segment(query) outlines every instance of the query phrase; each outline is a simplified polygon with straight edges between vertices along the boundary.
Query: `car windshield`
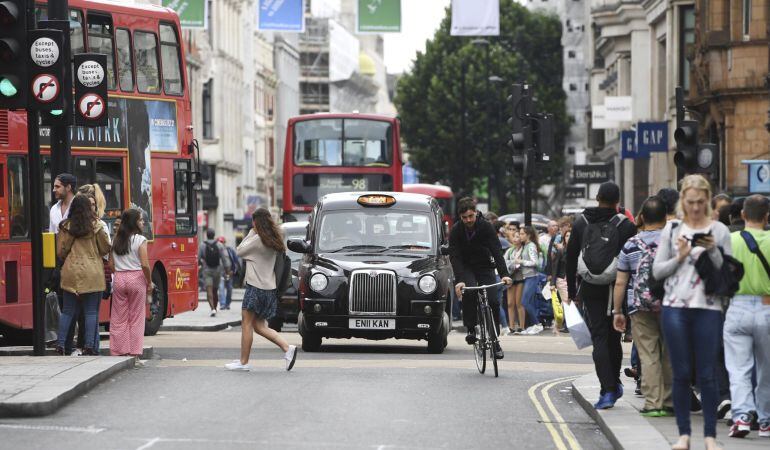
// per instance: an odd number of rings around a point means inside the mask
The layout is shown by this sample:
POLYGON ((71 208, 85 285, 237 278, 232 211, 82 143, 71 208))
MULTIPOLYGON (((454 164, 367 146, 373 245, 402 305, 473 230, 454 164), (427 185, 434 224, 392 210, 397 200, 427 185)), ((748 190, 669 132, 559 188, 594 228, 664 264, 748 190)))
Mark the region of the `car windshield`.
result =
POLYGON ((407 251, 419 253, 429 253, 434 249, 435 238, 429 214, 407 211, 392 211, 380 209, 367 209, 355 211, 350 210, 329 212, 322 216, 318 234, 317 246, 318 252, 341 252, 350 251, 380 253, 393 249, 397 249, 402 252, 407 251))

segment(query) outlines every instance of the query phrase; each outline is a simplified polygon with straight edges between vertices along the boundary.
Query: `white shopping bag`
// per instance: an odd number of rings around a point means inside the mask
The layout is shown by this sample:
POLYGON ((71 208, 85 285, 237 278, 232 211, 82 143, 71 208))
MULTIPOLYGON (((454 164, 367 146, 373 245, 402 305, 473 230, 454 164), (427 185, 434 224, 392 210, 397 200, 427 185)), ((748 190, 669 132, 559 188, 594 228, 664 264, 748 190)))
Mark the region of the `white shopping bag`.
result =
POLYGON ((542 296, 547 300, 550 300, 552 295, 550 282, 547 282, 541 292, 542 296))
POLYGON ((590 332, 580 313, 578 308, 574 302, 570 302, 568 305, 564 305, 564 312, 566 324, 570 334, 578 349, 582 349, 591 346, 592 342, 590 332))

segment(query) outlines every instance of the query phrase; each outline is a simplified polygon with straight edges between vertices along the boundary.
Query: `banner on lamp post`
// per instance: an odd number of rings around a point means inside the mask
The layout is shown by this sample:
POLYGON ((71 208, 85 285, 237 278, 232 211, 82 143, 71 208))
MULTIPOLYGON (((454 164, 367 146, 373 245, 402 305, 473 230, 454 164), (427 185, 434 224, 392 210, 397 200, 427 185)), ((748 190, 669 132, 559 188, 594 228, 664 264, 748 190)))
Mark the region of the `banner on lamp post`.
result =
POLYGON ((388 33, 393 32, 397 33, 401 31, 401 0, 356 0, 357 12, 357 27, 356 29, 358 33, 388 33))
POLYGON ((205 0, 163 0, 162 5, 172 9, 178 14, 180 21, 181 27, 187 29, 204 29, 208 28, 207 17, 208 19, 208 2, 205 0))
POLYGON ((615 129, 619 128, 619 123, 615 121, 609 120, 606 116, 606 111, 604 105, 592 105, 592 129, 598 130, 609 129, 615 129))
POLYGON ((257 22, 259 31, 271 31, 294 32, 303 33, 305 27, 304 10, 304 0, 259 0, 257 11, 257 22))
POLYGON ((500 33, 500 11, 499 0, 452 0, 451 5, 451 36, 498 36, 500 33))
POLYGON ((604 103, 605 115, 606 119, 615 122, 632 122, 632 96, 614 96, 612 97, 605 97, 604 103))

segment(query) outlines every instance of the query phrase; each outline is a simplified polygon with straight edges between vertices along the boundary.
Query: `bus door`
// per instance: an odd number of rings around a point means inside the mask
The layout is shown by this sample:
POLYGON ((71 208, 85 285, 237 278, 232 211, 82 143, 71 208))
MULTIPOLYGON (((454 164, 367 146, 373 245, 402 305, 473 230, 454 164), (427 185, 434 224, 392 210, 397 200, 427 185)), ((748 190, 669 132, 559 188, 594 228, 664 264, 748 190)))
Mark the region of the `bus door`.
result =
MULTIPOLYGON (((0 248, 0 305, 17 304, 32 297, 28 289, 22 292, 21 286, 31 286, 31 255, 28 243, 30 235, 29 227, 30 223, 27 189, 28 183, 27 161, 25 156, 19 155, 0 155, 0 240, 4 241, 0 248)), ((11 321, 20 326, 21 317, 11 317, 11 321)))

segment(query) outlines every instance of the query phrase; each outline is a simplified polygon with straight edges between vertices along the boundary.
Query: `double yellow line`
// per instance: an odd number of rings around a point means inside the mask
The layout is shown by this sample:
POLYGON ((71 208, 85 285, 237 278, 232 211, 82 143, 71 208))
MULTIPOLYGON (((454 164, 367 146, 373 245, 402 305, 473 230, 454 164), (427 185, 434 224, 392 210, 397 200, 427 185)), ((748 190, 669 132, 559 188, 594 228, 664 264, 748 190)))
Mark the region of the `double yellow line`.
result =
POLYGON ((558 450, 577 450, 582 448, 551 400, 549 392, 555 385, 568 381, 574 380, 577 376, 571 376, 542 382, 534 385, 528 391, 528 395, 536 408, 543 422, 550 434, 558 450), (545 406, 541 403, 537 396, 538 389, 543 399, 545 406), (545 410, 546 406, 552 417, 551 418, 545 410), (558 423, 558 429, 553 425, 558 423))

